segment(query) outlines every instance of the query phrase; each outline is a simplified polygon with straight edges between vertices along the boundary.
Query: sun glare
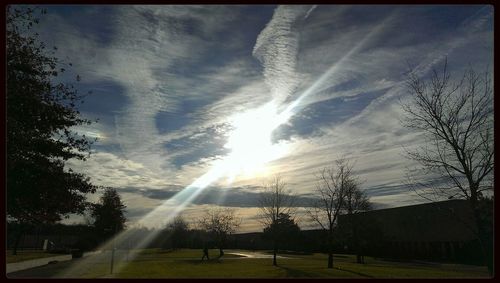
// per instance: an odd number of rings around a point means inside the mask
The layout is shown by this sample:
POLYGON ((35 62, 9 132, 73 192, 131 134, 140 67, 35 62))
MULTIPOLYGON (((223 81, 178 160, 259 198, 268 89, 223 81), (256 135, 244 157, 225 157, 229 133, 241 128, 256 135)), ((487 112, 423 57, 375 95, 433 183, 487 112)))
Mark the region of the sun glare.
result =
POLYGON ((252 174, 259 170, 265 163, 279 158, 287 153, 287 145, 278 143, 273 145, 271 138, 272 133, 279 125, 283 123, 283 115, 279 115, 276 103, 270 102, 262 107, 232 116, 229 120, 234 129, 229 135, 228 140, 224 146, 232 151, 225 161, 228 171, 229 179, 232 180, 235 175, 243 174, 247 175, 252 174))

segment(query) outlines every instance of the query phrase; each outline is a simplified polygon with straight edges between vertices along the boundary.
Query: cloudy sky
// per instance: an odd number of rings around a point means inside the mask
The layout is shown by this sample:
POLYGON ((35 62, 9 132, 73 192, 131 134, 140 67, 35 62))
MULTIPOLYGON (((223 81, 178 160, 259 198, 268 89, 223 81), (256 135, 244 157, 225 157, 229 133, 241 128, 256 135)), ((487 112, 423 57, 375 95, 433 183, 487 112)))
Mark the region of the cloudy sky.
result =
MULTIPOLYGON (((403 155, 403 146, 412 147, 420 142, 419 134, 406 130, 400 125, 401 109, 399 102, 409 97, 404 82, 409 66, 425 78, 433 68, 439 68, 447 56, 451 73, 459 75, 469 65, 481 71, 493 63, 493 7, 480 5, 356 6, 332 5, 304 6, 159 6, 47 6, 48 14, 43 16, 37 29, 48 46, 58 46, 57 56, 73 64, 73 72, 83 78, 76 85, 81 92, 92 91, 80 109, 86 118, 99 118, 99 123, 75 129, 97 139, 90 159, 84 163, 72 161, 68 165, 87 174, 95 184, 116 187, 127 205, 127 215, 130 225, 193 183, 206 188, 190 199, 182 211, 189 217, 195 217, 211 206, 235 207, 243 219, 241 231, 258 231, 262 229, 255 220, 257 200, 261 185, 278 173, 286 180, 289 189, 305 203, 313 196, 317 171, 332 165, 343 154, 354 161, 356 173, 363 182, 361 186, 378 208, 400 206, 423 202, 405 187, 405 168, 413 166, 403 155)), ((164 219, 160 216, 147 222, 152 226, 164 224, 164 219)), ((307 220, 302 218, 302 227, 306 226, 307 220)))

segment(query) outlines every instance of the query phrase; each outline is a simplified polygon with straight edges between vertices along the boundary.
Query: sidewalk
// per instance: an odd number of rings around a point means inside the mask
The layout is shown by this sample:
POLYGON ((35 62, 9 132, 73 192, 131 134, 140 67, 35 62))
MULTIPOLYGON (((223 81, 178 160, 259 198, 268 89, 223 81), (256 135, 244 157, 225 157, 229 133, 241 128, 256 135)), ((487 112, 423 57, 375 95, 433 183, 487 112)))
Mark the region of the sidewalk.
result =
POLYGON ((60 255, 62 256, 58 256, 43 258, 35 259, 19 262, 6 264, 6 271, 7 275, 9 273, 18 271, 32 268, 45 265, 53 261, 64 261, 71 260, 73 256, 69 255, 60 255))
MULTIPOLYGON (((30 260, 19 262, 6 264, 6 274, 22 270, 24 270, 45 265, 49 264, 50 262, 57 261, 67 261, 72 259, 72 255, 60 255, 62 256, 58 256, 42 258, 30 260)), ((102 251, 94 251, 92 252, 88 252, 83 255, 84 257, 93 254, 99 253, 102 251)))

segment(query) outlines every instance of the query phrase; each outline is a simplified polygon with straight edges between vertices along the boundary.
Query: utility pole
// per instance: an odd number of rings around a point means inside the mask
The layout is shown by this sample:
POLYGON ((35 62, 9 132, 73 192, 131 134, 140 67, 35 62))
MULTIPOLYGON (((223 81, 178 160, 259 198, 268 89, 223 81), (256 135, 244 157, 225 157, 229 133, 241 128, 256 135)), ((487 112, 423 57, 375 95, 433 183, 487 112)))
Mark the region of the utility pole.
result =
MULTIPOLYGON (((112 242, 111 258, 110 261, 110 274, 113 274, 114 261, 115 247, 115 238, 116 230, 117 228, 115 223, 114 232, 111 237, 113 237, 112 242)), ((104 231, 111 231, 111 229, 107 228, 105 228, 104 231)))
POLYGON ((110 274, 113 274, 114 257, 115 251, 115 241, 116 227, 116 223, 115 225, 114 234, 111 236, 113 237, 112 244, 111 262, 110 270, 110 274))

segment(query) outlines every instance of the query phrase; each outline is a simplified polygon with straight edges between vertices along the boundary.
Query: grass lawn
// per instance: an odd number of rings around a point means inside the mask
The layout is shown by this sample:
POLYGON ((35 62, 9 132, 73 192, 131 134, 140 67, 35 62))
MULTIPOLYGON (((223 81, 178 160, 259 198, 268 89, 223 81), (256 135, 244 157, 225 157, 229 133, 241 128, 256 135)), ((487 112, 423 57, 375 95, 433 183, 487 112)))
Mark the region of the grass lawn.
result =
MULTIPOLYGON (((357 264, 353 255, 336 255, 334 259, 334 269, 326 268, 327 256, 323 254, 301 255, 282 255, 288 258, 278 258, 278 266, 272 266, 272 258, 241 258, 228 254, 232 251, 227 250, 223 260, 217 260, 218 250, 210 250, 211 261, 201 261, 202 251, 185 249, 176 251, 166 251, 155 249, 141 251, 134 259, 127 262, 115 262, 114 274, 110 274, 109 254, 104 254, 98 259, 85 259, 75 260, 71 263, 61 263, 57 265, 44 267, 14 274, 17 277, 44 277, 115 278, 299 278, 384 278, 485 278, 489 276, 485 267, 450 264, 432 264, 392 262, 366 257, 366 264, 357 264), (72 275, 63 276, 61 272, 64 267, 74 270, 72 275)), ((234 251, 244 253, 247 251, 234 251)))
POLYGON ((35 250, 31 251, 25 251, 19 250, 17 251, 17 255, 12 255, 12 251, 7 249, 6 254, 6 263, 13 263, 18 262, 35 259, 49 257, 60 256, 64 254, 57 254, 49 253, 45 251, 39 251, 35 250))
MULTIPOLYGON (((174 250, 150 249, 145 249, 140 252, 138 258, 142 260, 150 258, 157 259, 167 259, 186 258, 201 259, 202 255, 203 255, 202 250, 192 249, 183 249, 172 251, 174 250)), ((216 258, 219 254, 219 249, 209 249, 209 256, 216 258)), ((229 254, 228 255, 225 250, 224 258, 237 258, 242 256, 229 254)))
POLYGON ((295 261, 291 259, 278 261, 278 263, 287 270, 287 277, 339 277, 362 278, 469 278, 488 277, 487 267, 468 266, 453 264, 428 264, 393 262, 375 259, 370 257, 365 257, 365 264, 357 264, 354 255, 338 255, 334 257, 334 270, 326 268, 327 262, 327 256, 323 254, 315 254, 311 256, 295 256, 301 259, 295 261))

